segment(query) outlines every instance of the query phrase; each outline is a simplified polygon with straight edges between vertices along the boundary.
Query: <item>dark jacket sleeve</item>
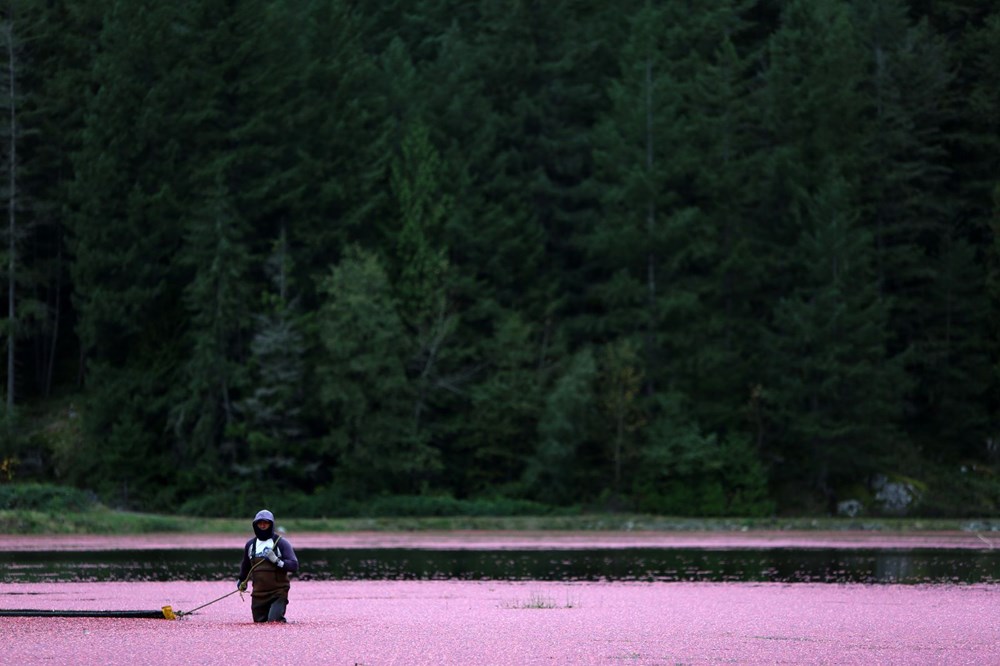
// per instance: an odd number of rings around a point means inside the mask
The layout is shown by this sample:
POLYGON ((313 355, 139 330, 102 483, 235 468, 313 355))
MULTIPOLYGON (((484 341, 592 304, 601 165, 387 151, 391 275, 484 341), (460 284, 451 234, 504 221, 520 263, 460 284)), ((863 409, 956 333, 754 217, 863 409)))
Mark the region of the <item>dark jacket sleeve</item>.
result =
POLYGON ((254 539, 250 539, 246 543, 243 548, 241 568, 240 571, 239 580, 242 581, 246 580, 251 567, 249 552, 250 547, 254 539))
POLYGON ((287 572, 291 573, 297 571, 300 566, 292 546, 286 539, 282 538, 276 545, 277 554, 284 564, 283 569, 287 572))

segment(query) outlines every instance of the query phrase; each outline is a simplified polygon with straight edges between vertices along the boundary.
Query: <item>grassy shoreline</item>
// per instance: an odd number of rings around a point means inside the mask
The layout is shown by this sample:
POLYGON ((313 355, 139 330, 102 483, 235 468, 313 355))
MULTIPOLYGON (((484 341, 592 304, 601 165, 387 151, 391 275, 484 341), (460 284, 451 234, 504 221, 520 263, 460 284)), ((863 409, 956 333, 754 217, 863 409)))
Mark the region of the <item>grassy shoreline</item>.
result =
MULTIPOLYGON (((577 516, 501 517, 483 516, 303 519, 278 517, 279 524, 293 532, 414 531, 455 530, 510 531, 838 531, 856 530, 889 532, 970 531, 983 532, 1000 531, 1000 519, 920 518, 841 518, 819 517, 747 518, 689 518, 628 514, 594 514, 577 516)), ((244 533, 247 529, 249 518, 208 518, 124 512, 101 508, 80 512, 15 510, 0 510, 0 528, 9 533, 44 535, 69 534, 102 534, 125 535, 163 532, 182 533, 244 533)))

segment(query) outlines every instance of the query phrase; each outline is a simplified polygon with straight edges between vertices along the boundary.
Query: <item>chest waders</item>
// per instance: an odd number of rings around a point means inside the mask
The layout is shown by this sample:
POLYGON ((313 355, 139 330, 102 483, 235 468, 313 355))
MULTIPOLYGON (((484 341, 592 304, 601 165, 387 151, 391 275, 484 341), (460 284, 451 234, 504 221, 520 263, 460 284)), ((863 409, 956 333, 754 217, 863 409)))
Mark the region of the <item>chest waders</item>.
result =
MULTIPOLYGON (((273 563, 263 556, 254 556, 250 559, 252 563, 251 574, 247 577, 252 580, 251 607, 254 622, 284 621, 284 613, 287 606, 290 583, 287 571, 273 563)), ((277 547, 281 537, 279 535, 274 542, 274 551, 277 552, 277 547)))

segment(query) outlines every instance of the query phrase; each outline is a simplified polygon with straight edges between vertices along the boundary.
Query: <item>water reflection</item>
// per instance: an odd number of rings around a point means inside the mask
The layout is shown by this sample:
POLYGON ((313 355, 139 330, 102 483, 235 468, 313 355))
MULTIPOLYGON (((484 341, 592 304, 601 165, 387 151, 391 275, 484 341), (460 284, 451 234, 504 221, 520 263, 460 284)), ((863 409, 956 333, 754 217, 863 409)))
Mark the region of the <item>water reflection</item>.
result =
MULTIPOLYGON (((734 550, 660 549, 524 550, 310 549, 300 548, 301 580, 538 580, 561 581, 657 581, 879 583, 994 583, 1000 581, 1000 554, 994 551, 892 550, 855 550, 849 551, 804 549, 734 550)), ((231 550, 164 551, 0 552, 0 582, 78 581, 109 581, 236 580, 240 554, 231 550)))

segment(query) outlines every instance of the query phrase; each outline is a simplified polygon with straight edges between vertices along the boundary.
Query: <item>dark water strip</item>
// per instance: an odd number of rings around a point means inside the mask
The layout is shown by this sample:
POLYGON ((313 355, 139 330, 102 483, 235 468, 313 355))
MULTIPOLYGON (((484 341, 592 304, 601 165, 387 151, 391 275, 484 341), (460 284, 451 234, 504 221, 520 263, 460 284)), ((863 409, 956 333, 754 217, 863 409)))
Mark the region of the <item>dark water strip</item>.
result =
POLYGON ((26 609, 0 609, 0 617, 62 617, 79 618, 83 617, 90 618, 119 618, 142 619, 162 619, 166 616, 163 610, 141 611, 109 611, 73 610, 26 609))
MULTIPOLYGON (((300 580, 436 580, 732 582, 938 584, 1000 583, 1000 551, 940 550, 858 550, 778 549, 724 550, 626 548, 618 549, 549 550, 300 549, 300 580)), ((239 549, 230 550, 35 552, 0 552, 0 582, 235 580, 239 572, 239 549)))

